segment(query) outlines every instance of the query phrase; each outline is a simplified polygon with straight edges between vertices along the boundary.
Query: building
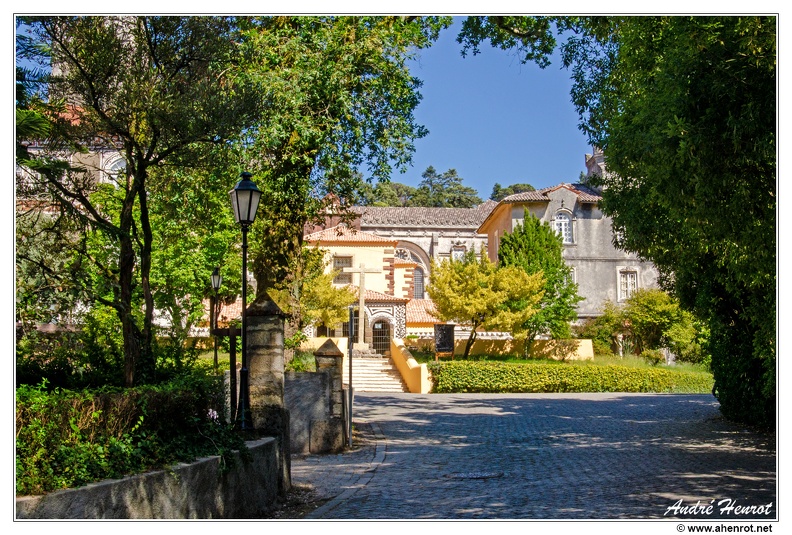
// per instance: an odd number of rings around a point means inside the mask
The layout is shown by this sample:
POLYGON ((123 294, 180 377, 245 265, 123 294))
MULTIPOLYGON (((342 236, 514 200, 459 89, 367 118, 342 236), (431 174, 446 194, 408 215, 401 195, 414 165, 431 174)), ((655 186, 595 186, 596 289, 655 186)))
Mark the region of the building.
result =
MULTIPOLYGON (((563 238, 563 257, 569 266, 583 300, 578 303, 578 320, 598 316, 607 301, 622 302, 638 289, 657 287, 658 272, 654 265, 614 246, 611 220, 600 211, 601 192, 584 181, 576 184, 563 183, 544 189, 512 195, 499 202, 487 201, 476 208, 354 207, 357 218, 347 226, 342 224, 308 233, 304 243, 327 249, 329 268, 342 269, 347 268, 372 270, 365 275, 365 342, 384 348, 386 337, 402 337, 409 334, 430 335, 437 320, 432 314, 433 306, 426 292, 432 261, 460 258, 466 251, 486 252, 493 262, 497 262, 500 239, 531 215, 552 226, 563 238)), ((594 153, 585 156, 589 176, 606 172, 603 153, 595 149, 594 153)), ((360 287, 360 273, 343 273, 336 278, 336 283, 360 287)), ((344 325, 334 336, 348 335, 348 325, 344 325)))

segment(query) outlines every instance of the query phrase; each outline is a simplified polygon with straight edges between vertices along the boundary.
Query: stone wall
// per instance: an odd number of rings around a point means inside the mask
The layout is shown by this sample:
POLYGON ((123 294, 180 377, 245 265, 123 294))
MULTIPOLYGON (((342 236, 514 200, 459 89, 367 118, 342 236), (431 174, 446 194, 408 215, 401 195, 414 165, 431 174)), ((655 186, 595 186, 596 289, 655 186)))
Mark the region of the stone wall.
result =
POLYGON ((317 372, 289 372, 285 374, 284 404, 290 415, 290 450, 291 454, 326 453, 343 451, 345 422, 343 408, 343 397, 342 370, 343 354, 331 339, 326 339, 325 343, 314 351, 317 372))
POLYGON ((16 519, 249 519, 260 518, 273 507, 278 495, 279 479, 279 450, 275 438, 264 438, 247 443, 249 455, 235 454, 230 466, 217 457, 204 458, 190 464, 179 464, 167 470, 160 470, 116 480, 108 480, 73 489, 67 489, 40 496, 21 497, 16 499, 16 519))

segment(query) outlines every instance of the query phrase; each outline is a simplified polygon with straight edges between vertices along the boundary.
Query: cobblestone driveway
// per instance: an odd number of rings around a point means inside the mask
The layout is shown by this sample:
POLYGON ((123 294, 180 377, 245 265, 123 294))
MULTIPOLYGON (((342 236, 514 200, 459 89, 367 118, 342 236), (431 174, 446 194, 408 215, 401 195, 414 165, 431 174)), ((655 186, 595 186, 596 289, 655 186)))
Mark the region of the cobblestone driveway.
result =
POLYGON ((305 518, 350 519, 576 519, 663 518, 669 507, 682 500, 681 506, 714 504, 711 514, 684 514, 680 508, 664 517, 737 520, 777 518, 775 437, 757 433, 723 420, 711 395, 572 394, 472 395, 357 394, 353 418, 363 438, 354 453, 293 459, 292 478, 295 484, 311 484, 330 501, 305 518), (770 514, 737 514, 738 509, 719 511, 730 504, 725 499, 737 506, 766 506, 771 503, 770 514))

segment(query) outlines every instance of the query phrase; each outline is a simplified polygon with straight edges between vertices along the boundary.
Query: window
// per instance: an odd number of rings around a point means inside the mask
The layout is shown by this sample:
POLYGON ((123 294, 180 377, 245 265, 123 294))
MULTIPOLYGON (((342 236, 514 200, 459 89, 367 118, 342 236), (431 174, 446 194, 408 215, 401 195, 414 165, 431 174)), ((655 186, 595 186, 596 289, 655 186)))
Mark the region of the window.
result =
POLYGON ((637 272, 630 270, 624 270, 619 272, 619 299, 620 301, 628 299, 634 293, 637 288, 637 272))
POLYGON ((352 273, 344 273, 342 268, 352 267, 352 256, 333 256, 333 269, 339 272, 336 276, 333 281, 334 284, 352 284, 352 273))
POLYGON ((557 213, 554 222, 556 232, 562 237, 564 245, 573 243, 572 221, 570 215, 566 213, 557 213))
POLYGON ((413 294, 415 299, 424 299, 424 272, 422 268, 416 267, 414 270, 414 276, 413 280, 414 284, 414 290, 413 294))

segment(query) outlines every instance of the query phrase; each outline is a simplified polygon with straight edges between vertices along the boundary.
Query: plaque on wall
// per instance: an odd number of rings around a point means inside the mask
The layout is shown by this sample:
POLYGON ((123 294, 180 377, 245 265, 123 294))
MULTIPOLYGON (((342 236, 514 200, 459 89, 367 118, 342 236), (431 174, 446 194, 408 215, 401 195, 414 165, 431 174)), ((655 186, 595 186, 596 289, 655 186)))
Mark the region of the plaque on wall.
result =
POLYGON ((455 325, 449 324, 434 324, 435 353, 449 353, 453 354, 454 346, 454 331, 455 325))

